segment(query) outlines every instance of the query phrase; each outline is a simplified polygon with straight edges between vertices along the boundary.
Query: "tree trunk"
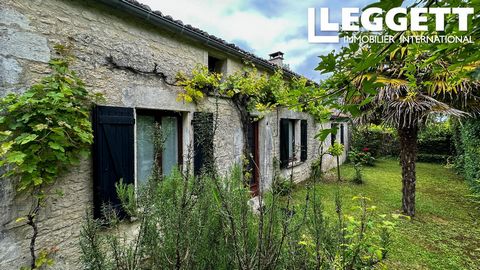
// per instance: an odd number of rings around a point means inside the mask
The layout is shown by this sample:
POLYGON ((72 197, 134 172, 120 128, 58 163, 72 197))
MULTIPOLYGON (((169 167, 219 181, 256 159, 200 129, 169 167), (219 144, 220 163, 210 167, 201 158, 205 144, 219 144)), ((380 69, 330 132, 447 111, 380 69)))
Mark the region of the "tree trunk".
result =
POLYGON ((415 214, 415 200, 416 178, 416 169, 417 147, 417 143, 418 127, 414 126, 415 127, 406 127, 398 129, 398 133, 400 142, 400 160, 402 168, 402 209, 404 214, 413 217, 415 214))

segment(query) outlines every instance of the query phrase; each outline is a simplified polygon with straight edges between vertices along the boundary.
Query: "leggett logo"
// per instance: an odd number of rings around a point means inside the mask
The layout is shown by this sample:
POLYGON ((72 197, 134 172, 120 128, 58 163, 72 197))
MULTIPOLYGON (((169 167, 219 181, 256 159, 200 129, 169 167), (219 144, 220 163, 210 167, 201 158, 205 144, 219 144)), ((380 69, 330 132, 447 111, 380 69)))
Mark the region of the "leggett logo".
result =
MULTIPOLYGON (((359 17, 360 12, 360 8, 342 8, 342 13, 341 26, 342 30, 351 32, 360 31, 360 23, 365 30, 375 32, 379 32, 383 30, 385 26, 392 30, 397 32, 410 30, 413 31, 428 31, 428 26, 425 24, 428 20, 427 14, 432 14, 435 20, 435 31, 445 31, 445 19, 447 15, 453 14, 458 16, 458 23, 459 31, 468 31, 468 16, 474 14, 474 8, 409 8, 410 23, 407 18, 407 8, 400 7, 391 9, 387 11, 384 17, 374 16, 384 14, 384 9, 372 7, 364 10, 359 17)), ((399 42, 422 43, 451 43, 455 42, 468 43, 473 43, 470 36, 425 36, 421 35, 417 36, 408 36, 402 35, 399 42)), ((339 35, 329 36, 316 36, 316 8, 308 8, 308 41, 311 43, 339 43, 340 39, 339 35)), ((394 37, 389 35, 367 35, 363 36, 345 37, 343 41, 348 42, 388 43, 394 42, 394 37)), ((319 30, 323 32, 338 32, 341 24, 330 22, 329 8, 320 8, 319 25, 319 30)))

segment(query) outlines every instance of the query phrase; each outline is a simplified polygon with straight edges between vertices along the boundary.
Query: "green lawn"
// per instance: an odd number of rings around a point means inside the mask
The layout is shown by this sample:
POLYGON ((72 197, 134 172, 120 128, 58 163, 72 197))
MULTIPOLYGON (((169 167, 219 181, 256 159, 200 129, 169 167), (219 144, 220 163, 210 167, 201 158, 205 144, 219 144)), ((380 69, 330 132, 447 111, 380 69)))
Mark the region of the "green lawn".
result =
MULTIPOLYGON (((474 210, 467 197, 468 189, 462 178, 456 175, 452 170, 436 164, 418 163, 417 170, 416 217, 410 221, 399 221, 393 237, 393 243, 386 263, 389 269, 480 269, 480 218, 480 214, 474 210)), ((401 206, 401 168, 396 160, 378 160, 375 167, 368 167, 364 168, 365 184, 357 185, 345 181, 339 184, 333 182, 323 183, 317 186, 324 198, 324 203, 327 213, 334 213, 334 193, 339 190, 344 202, 343 207, 347 212, 353 204, 351 198, 358 195, 363 195, 372 199, 372 204, 378 206, 378 213, 398 213, 401 206)), ((343 165, 342 170, 342 178, 349 179, 353 176, 354 171, 351 165, 343 165)), ((300 188, 295 193, 296 200, 300 200, 306 192, 300 188)))

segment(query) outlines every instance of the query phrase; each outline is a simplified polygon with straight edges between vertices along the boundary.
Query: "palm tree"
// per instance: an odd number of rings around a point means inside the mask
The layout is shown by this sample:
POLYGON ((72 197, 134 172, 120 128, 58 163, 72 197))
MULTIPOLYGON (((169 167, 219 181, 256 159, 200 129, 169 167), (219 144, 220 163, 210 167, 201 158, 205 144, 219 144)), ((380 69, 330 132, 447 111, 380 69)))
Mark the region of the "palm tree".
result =
MULTIPOLYGON (((360 107, 362 112, 355 122, 360 124, 373 122, 380 123, 396 128, 400 143, 400 160, 402 168, 402 209, 405 214, 413 217, 415 212, 416 167, 417 147, 417 135, 430 114, 441 114, 459 117, 465 117, 477 112, 480 107, 479 83, 468 78, 462 78, 455 80, 449 80, 469 66, 450 70, 447 63, 433 63, 438 67, 439 65, 446 68, 442 70, 435 69, 433 65, 423 65, 428 57, 426 53, 412 58, 418 61, 415 76, 418 83, 413 86, 404 75, 405 58, 408 53, 406 47, 400 47, 376 68, 365 74, 356 77, 353 82, 360 90, 365 81, 373 81, 382 85, 377 90, 370 103, 360 107), (428 80, 428 84, 421 83, 428 80)), ((368 96, 356 97, 347 101, 351 103, 359 103, 368 96)))

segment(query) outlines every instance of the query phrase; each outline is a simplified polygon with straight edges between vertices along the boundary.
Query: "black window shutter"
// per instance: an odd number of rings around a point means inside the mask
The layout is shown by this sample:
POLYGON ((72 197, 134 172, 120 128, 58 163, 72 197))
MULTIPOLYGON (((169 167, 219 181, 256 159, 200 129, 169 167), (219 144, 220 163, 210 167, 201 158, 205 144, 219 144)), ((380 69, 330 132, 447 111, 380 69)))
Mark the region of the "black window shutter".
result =
POLYGON ((115 185, 121 178, 125 184, 134 183, 134 109, 132 108, 97 106, 94 108, 93 119, 94 141, 93 149, 94 173, 94 215, 97 219, 102 217, 102 205, 109 204, 121 213, 121 204, 116 193, 115 185))
POLYGON ((301 157, 300 155, 301 161, 306 161, 307 159, 307 133, 308 135, 307 128, 307 120, 301 120, 301 157))
POLYGON ((193 128, 194 152, 194 175, 199 176, 202 172, 202 170, 209 171, 213 170, 214 155, 213 150, 213 136, 214 138, 213 129, 213 113, 198 112, 194 112, 192 124, 193 128))
POLYGON ((333 146, 335 144, 337 131, 338 127, 339 126, 335 123, 332 123, 331 125, 331 129, 334 130, 330 135, 331 137, 331 145, 333 146))
POLYGON ((288 152, 289 146, 288 137, 289 123, 289 119, 280 119, 280 167, 285 169, 288 165, 289 154, 288 152))
POLYGON ((340 141, 342 145, 345 143, 344 132, 344 125, 346 125, 342 123, 341 125, 340 123, 340 141))

